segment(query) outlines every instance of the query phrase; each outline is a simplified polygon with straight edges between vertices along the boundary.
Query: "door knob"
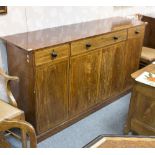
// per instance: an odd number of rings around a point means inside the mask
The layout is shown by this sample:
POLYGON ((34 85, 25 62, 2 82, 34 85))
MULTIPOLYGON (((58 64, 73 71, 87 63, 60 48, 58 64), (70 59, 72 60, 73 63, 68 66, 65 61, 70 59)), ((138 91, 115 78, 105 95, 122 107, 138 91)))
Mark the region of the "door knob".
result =
POLYGON ((135 34, 139 34, 140 32, 139 31, 135 31, 135 34))
POLYGON ((114 40, 118 40, 118 37, 114 36, 113 38, 114 40))
POLYGON ((56 52, 54 50, 51 54, 52 59, 53 58, 56 58, 58 56, 56 52))
POLYGON ((91 44, 87 43, 86 45, 86 49, 89 49, 91 46, 91 44))

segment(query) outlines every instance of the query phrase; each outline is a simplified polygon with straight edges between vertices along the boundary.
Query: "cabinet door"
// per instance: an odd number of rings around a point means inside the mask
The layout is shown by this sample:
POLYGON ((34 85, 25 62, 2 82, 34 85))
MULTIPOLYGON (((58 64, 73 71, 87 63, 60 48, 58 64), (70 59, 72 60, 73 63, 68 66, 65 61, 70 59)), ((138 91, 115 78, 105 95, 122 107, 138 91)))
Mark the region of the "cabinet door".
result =
POLYGON ((140 55, 141 55, 142 47, 143 39, 143 35, 140 36, 135 38, 128 39, 126 42, 126 46, 125 61, 126 70, 125 71, 125 79, 124 88, 126 88, 132 86, 133 82, 132 77, 131 79, 131 74, 139 69, 140 55))
POLYGON ((122 91, 123 87, 124 75, 124 64, 125 46, 125 42, 122 42, 117 44, 104 48, 102 52, 101 69, 99 87, 99 101, 102 101, 114 95, 115 95, 121 91, 122 91))
POLYGON ((68 108, 68 76, 67 78, 68 72, 68 61, 64 61, 49 66, 37 68, 36 73, 36 85, 35 87, 36 95, 37 121, 38 126, 37 127, 39 133, 46 131, 50 128, 57 127, 55 126, 59 124, 67 118, 68 108))
POLYGON ((155 88, 144 84, 138 83, 136 83, 133 90, 131 99, 129 111, 127 125, 127 131, 131 130, 135 131, 140 134, 149 135, 154 135, 155 133, 155 95, 155 88))
POLYGON ((101 50, 97 50, 93 51, 88 54, 80 56, 73 57, 71 58, 70 75, 70 99, 69 110, 70 116, 72 116, 80 113, 86 110, 87 108, 96 104, 97 93, 98 83, 99 74, 100 58, 101 50))

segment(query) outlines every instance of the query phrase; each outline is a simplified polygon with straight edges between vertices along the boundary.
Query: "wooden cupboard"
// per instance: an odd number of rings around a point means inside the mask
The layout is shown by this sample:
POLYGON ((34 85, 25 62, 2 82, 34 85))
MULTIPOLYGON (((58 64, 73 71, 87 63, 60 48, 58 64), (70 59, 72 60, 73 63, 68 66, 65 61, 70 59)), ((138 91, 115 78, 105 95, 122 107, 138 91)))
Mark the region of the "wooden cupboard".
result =
POLYGON ((70 98, 69 109, 69 113, 71 116, 74 115, 78 114, 84 111, 89 107, 94 105, 97 104, 97 99, 98 81, 99 77, 100 59, 101 51, 100 49, 98 50, 92 51, 88 54, 76 57, 71 58, 70 65, 70 98))
POLYGON ((135 27, 137 28, 133 28, 129 29, 128 34, 128 40, 126 42, 126 51, 129 51, 125 53, 125 79, 124 88, 129 86, 134 83, 133 82, 133 81, 131 77, 131 74, 137 70, 138 70, 139 66, 140 59, 143 42, 144 34, 144 27, 135 27))
POLYGON ((40 67, 36 69, 35 80, 36 78, 35 89, 35 97, 37 105, 36 106, 36 110, 38 129, 37 127, 38 132, 42 132, 46 131, 51 128, 52 128, 61 123, 67 119, 68 107, 68 90, 67 92, 68 84, 68 60, 67 60, 47 66, 40 67))
POLYGON ((125 41, 122 42, 117 44, 112 45, 102 49, 101 69, 100 73, 99 90, 99 101, 102 101, 111 97, 115 95, 123 90, 124 72, 124 63, 125 49, 125 41))
POLYGON ((33 124, 36 130, 38 141, 40 141, 46 138, 104 106, 130 91, 132 86, 130 74, 137 69, 139 60, 145 27, 145 23, 134 19, 130 19, 123 17, 116 17, 112 18, 99 20, 47 29, 3 37, 1 38, 6 41, 8 58, 9 74, 18 76, 20 80, 19 84, 13 83, 11 84, 12 90, 20 108, 24 110, 26 115, 26 120, 33 124), (41 39, 37 37, 41 35, 41 39))

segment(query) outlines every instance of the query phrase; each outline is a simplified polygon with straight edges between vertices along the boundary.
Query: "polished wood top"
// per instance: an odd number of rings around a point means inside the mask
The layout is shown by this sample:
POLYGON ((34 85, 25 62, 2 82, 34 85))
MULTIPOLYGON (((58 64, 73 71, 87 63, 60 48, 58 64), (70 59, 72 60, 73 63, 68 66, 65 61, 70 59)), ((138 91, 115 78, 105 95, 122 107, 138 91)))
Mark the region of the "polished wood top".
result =
POLYGON ((154 148, 155 146, 155 138, 142 138, 126 137, 104 137, 92 146, 90 147, 93 148, 154 148))
POLYGON ((155 74, 155 64, 151 64, 137 71, 132 74, 131 75, 133 79, 135 79, 141 74, 146 71, 146 72, 150 72, 155 74))
POLYGON ((154 148, 155 146, 155 137, 153 136, 136 136, 120 135, 100 135, 88 144, 83 148, 154 148))
POLYGON ((65 43, 85 38, 102 34, 111 32, 112 31, 116 31, 122 29, 131 27, 144 24, 145 23, 136 19, 132 19, 125 17, 113 17, 111 18, 97 20, 86 22, 75 24, 62 26, 51 28, 40 30, 29 32, 18 34, 7 36, 1 37, 3 40, 11 43, 27 51, 31 51, 47 47, 65 43))

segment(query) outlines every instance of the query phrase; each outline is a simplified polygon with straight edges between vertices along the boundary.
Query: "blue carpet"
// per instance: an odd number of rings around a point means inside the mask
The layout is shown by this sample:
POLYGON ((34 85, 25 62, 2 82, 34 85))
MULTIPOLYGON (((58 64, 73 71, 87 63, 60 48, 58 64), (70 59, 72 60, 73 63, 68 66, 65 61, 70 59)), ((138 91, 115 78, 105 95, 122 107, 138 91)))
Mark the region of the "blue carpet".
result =
MULTIPOLYGON (((127 95, 117 100, 111 104, 101 109, 85 118, 56 134, 52 136, 38 144, 38 147, 43 148, 80 148, 84 146, 98 136, 102 134, 123 134, 123 130, 126 119, 127 118, 128 108, 130 100, 130 94, 127 94, 127 95)), ((19 147, 19 142, 13 138, 10 138, 11 143, 14 144, 14 147, 19 147)))

